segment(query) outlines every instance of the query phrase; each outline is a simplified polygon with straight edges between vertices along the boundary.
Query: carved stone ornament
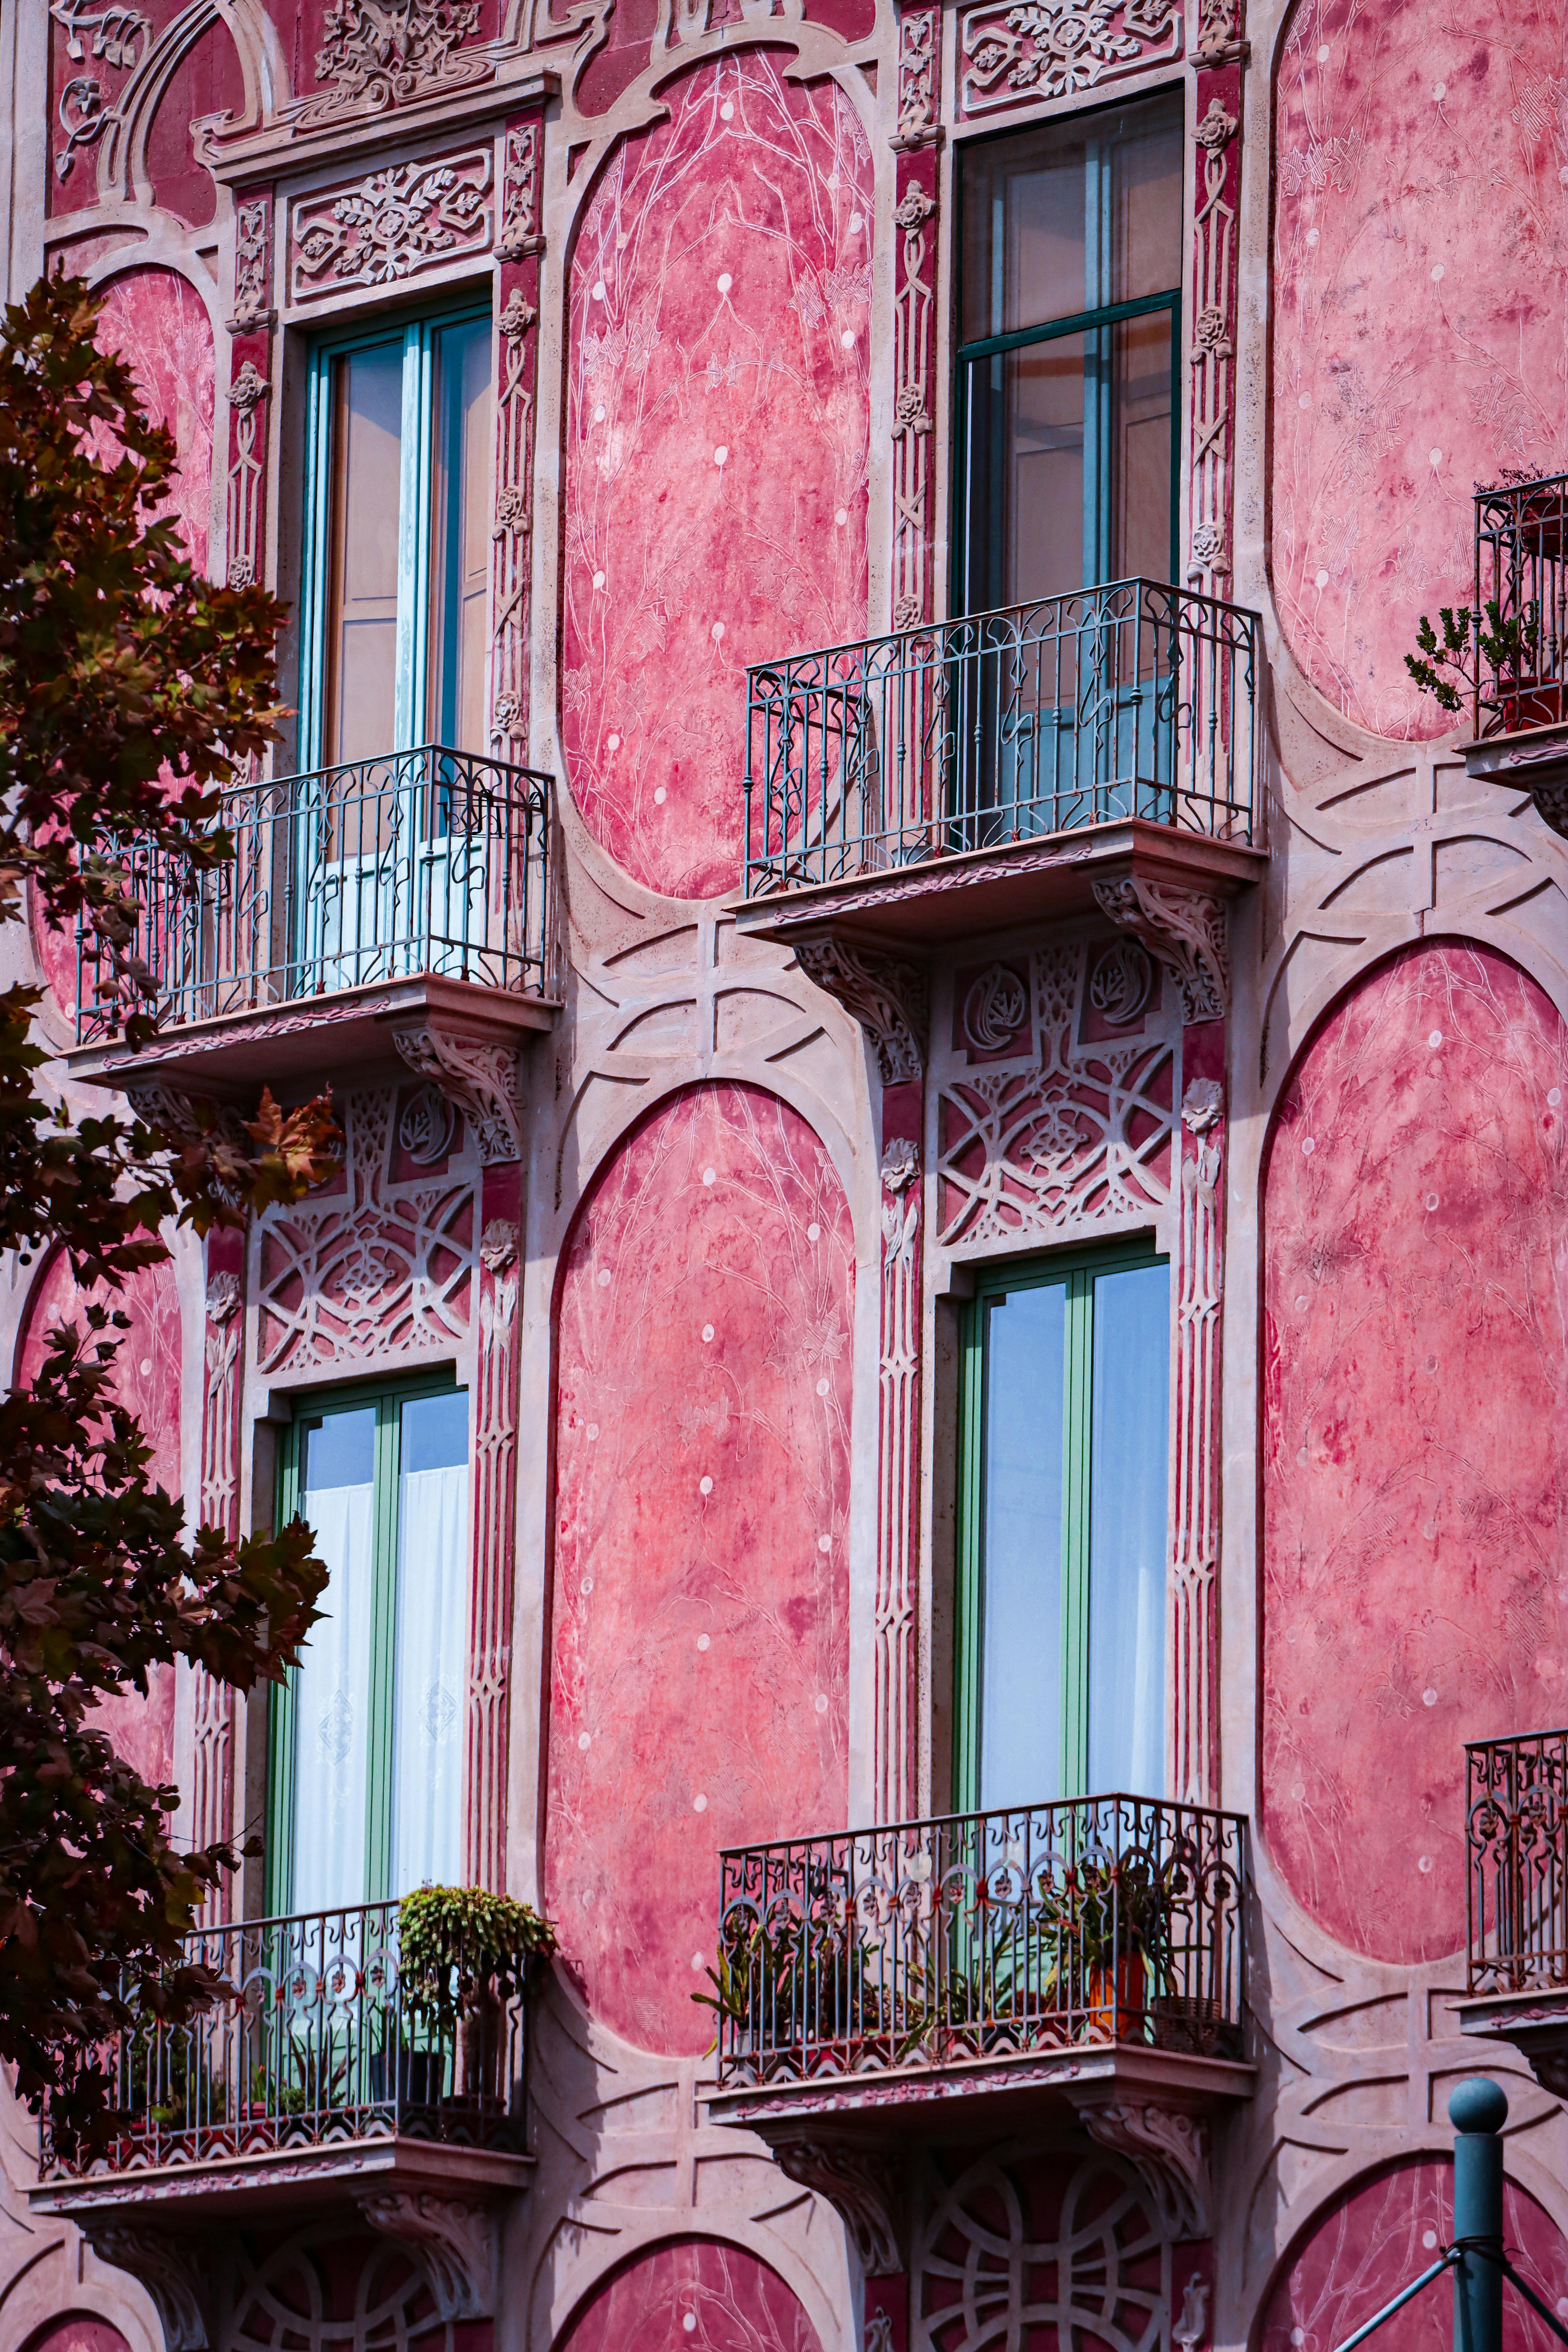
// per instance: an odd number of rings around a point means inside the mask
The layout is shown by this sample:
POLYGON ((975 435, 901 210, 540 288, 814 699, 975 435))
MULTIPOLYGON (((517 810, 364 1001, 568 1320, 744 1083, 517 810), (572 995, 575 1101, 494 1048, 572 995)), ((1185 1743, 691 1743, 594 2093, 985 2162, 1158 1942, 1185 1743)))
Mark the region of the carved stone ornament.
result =
POLYGON ((295 305, 328 298, 343 288, 395 284, 462 258, 489 251, 492 232, 491 152, 487 147, 447 158, 413 163, 376 172, 355 184, 321 191, 296 201, 291 213, 289 278, 289 299, 295 305))
POLYGON ((1065 98, 1182 53, 1184 10, 1172 0, 984 0, 962 12, 957 92, 961 111, 971 119, 1033 99, 1065 98))
POLYGON ((883 1153, 880 1169, 881 1181, 884 1189, 896 1195, 912 1182, 918 1174, 920 1155, 918 1146, 907 1139, 897 1139, 888 1144, 883 1153))
POLYGON ((373 115, 395 105, 446 93, 491 78, 495 66, 483 52, 460 53, 460 43, 479 28, 479 0, 335 0, 323 19, 323 43, 315 59, 317 79, 333 85, 327 93, 311 100, 292 119, 293 130, 303 131, 350 113, 373 115))
POLYGON ((1121 928, 1131 932, 1175 979, 1182 996, 1184 1018, 1189 1024, 1223 1017, 1228 1006, 1229 977, 1226 917, 1224 902, 1204 894, 1133 877, 1094 884, 1095 897, 1103 913, 1121 928))
POLYGON ((207 2260, 200 2242, 118 2221, 99 2223, 89 2217, 82 2225, 96 2255, 106 2263, 128 2273, 143 2287, 155 2305, 166 2352, 206 2352, 209 2337, 205 2306, 207 2260))
POLYGON ((789 2179, 820 2195, 834 2206, 847 2229, 866 2276, 895 2273, 904 2266, 900 2248, 902 2198, 898 2159, 889 2152, 827 2140, 786 2139, 773 2146, 774 2160, 789 2179))
POLYGON ((428 2275, 438 2320, 445 2324, 494 2315, 497 2277, 494 2215, 487 2208, 458 2198, 405 2191, 391 2191, 361 2198, 360 2210, 372 2229, 416 2248, 428 2275))
POLYGON ((977 1052, 997 1053, 1005 1050, 1027 1024, 1029 1015, 1028 993, 1023 982, 1006 966, 995 962, 974 982, 965 995, 962 1016, 963 1032, 970 1047, 977 1052))
POLYGON ((518 1238, 516 1229, 507 1220, 497 1218, 487 1222, 480 1237, 479 1255, 484 1265, 492 1275, 499 1275, 513 1263, 518 1254, 518 1238))
POLYGON ((1209 2281, 1200 2274, 1188 2279, 1184 2287, 1181 2315, 1171 2329, 1173 2341, 1185 2352, 1198 2352, 1209 2334, 1208 2318, 1209 2281))
MULTIPOLYGON (((48 14, 66 30, 66 57, 77 63, 86 62, 83 35, 90 35, 90 58, 104 68, 130 75, 144 59, 154 37, 151 19, 137 7, 124 5, 82 5, 80 0, 56 0, 48 14)), ((66 142, 55 152, 54 165, 57 179, 63 183, 73 171, 77 147, 95 143, 115 117, 115 104, 103 82, 95 75, 75 75, 64 80, 58 104, 58 117, 66 142)))
POLYGON ((1207 2127, 1193 2116, 1151 2105, 1127 2105, 1110 2104, 1084 2110, 1083 2120, 1092 2139, 1130 2160, 1150 2197, 1152 2211, 1164 2238, 1172 2242, 1202 2240, 1213 2234, 1212 2200, 1207 2127))
POLYGON ((829 939, 799 943, 795 950, 797 964, 809 979, 837 1001, 858 1022, 874 1046, 884 1084, 920 1079, 923 1072, 928 1024, 928 985, 924 972, 914 966, 829 939))
POLYGON ((1148 1006, 1154 986, 1154 971, 1149 957, 1134 940, 1123 939, 1106 950, 1097 960, 1089 976, 1088 993, 1090 1005, 1110 1027, 1127 1027, 1138 1020, 1148 1006))
POLYGON ((239 1280, 232 1272, 219 1271, 209 1278, 205 1297, 205 1310, 208 1320, 218 1327, 230 1320, 240 1306, 241 1295, 239 1280))
POLYGON ((447 1158, 452 1147, 456 1118, 452 1104, 440 1087, 433 1083, 426 1086, 405 1105, 399 1121, 398 1139, 401 1149, 416 1166, 431 1166, 447 1158))
POLYGON ((446 1023, 432 1019, 392 1032, 396 1049, 408 1066, 440 1087, 470 1125, 483 1165, 495 1165, 519 1160, 522 1153, 522 1108, 520 1096, 518 1051, 515 1044, 469 1034, 446 1023))
POLYGON ((1205 1135, 1224 1115, 1224 1089, 1219 1080, 1212 1078, 1194 1078, 1184 1092, 1182 1109, 1183 1124, 1195 1136, 1205 1135))
POLYGON ((232 333, 253 332, 269 325, 274 315, 271 307, 271 201, 267 195, 236 204, 236 280, 235 312, 229 322, 232 333))

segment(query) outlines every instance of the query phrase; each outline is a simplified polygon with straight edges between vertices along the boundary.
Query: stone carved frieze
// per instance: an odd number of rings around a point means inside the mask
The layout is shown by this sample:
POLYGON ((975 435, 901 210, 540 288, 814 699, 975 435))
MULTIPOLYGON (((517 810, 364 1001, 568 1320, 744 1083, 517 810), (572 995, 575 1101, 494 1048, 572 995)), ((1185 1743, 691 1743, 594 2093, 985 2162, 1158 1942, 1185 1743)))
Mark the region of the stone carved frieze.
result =
POLYGON ((930 141, 939 136, 939 102, 940 13, 936 7, 911 6, 901 10, 900 26, 897 144, 904 145, 930 141))
POLYGON ((1229 1000, 1229 961, 1226 910, 1224 902, 1204 894, 1135 877, 1094 884, 1095 899, 1109 919, 1132 934, 1173 977, 1181 993, 1184 1017, 1190 1023, 1224 1017, 1229 1000))
POLYGON ((404 1061, 416 1072, 441 1087, 467 1119, 474 1134, 481 1163, 489 1167, 520 1160, 522 1150, 522 1118, 517 1040, 472 1035, 434 1016, 420 1023, 394 1030, 394 1042, 404 1061))
MULTIPOLYGON (((934 151, 928 140, 911 140, 899 162, 900 194, 894 215, 901 237, 898 291, 895 297, 895 381, 893 481, 894 522, 892 618, 895 630, 912 628, 931 618, 931 545, 930 506, 933 462, 935 375, 934 294, 937 204, 934 151)), ((933 26, 940 20, 934 8, 927 19, 933 26)))
POLYGON ((787 2139, 773 2147, 775 2161, 787 2177, 828 2200, 847 2226, 863 2269, 868 2275, 883 2274, 902 2269, 900 2244, 902 2209, 901 2161, 898 2156, 879 2148, 847 2145, 831 2139, 787 2139))
POLYGON ((961 116, 973 120, 1024 102, 1073 96, 1182 55, 1184 10, 1177 0, 986 0, 960 11, 958 21, 957 105, 961 116))
POLYGON ((258 581, 261 562, 260 533, 265 468, 265 448, 258 449, 270 385, 252 360, 245 360, 230 384, 231 447, 227 488, 227 578, 230 587, 249 586, 258 581))
POLYGON ((272 199, 269 194, 239 201, 236 207, 235 309, 229 323, 232 333, 240 334, 265 329, 272 322, 272 199))
POLYGON ((490 250, 493 233, 493 157, 489 144, 447 156, 379 170, 351 184, 321 190, 295 201, 290 215, 288 279, 290 301, 296 306, 326 299, 348 289, 401 284, 427 271, 490 250))
POLYGON ((97 70, 67 75, 61 81, 56 113, 63 142, 54 152, 55 178, 63 183, 74 170, 78 149, 96 144, 115 117, 115 105, 125 86, 117 77, 130 76, 147 56, 153 38, 152 21, 141 9, 130 5, 82 5, 79 0, 57 0, 48 14, 65 30, 65 55, 72 64, 92 65, 97 70))
POLYGON ((293 130, 300 132, 351 115, 374 115, 395 106, 445 94, 489 79, 495 68, 489 56, 461 47, 479 27, 479 0, 333 0, 323 20, 323 40, 315 60, 317 79, 331 86, 324 94, 310 100, 293 118, 293 130))
MULTIPOLYGON (((201 1522, 236 1538, 239 1533, 240 1391, 244 1295, 238 1237, 216 1234, 208 1242, 209 1264, 220 1253, 232 1263, 217 1265, 209 1274, 205 1296, 205 1369, 201 1447, 201 1522)), ((235 1721, 234 1691, 198 1667, 193 1675, 193 1762, 190 1811, 194 1844, 202 1848, 231 1837, 235 1721)), ((216 1925, 228 1916, 233 1881, 226 1877, 209 1890, 199 1914, 203 1925, 216 1925)))
POLYGON ((156 2310, 166 2352, 205 2352, 209 2343, 209 2263, 205 2247, 186 2237, 122 2222, 89 2222, 86 2230, 94 2252, 102 2261, 130 2273, 145 2289, 156 2310))
POLYGON ((1208 2135, 1205 2123, 1188 2114, 1152 2105, 1111 2105, 1085 2108, 1083 2119, 1092 2139, 1126 2158, 1146 2189, 1152 2212, 1163 2239, 1173 2242, 1207 2238, 1213 2228, 1208 2135))
POLYGON ((1173 1786, 1183 1800, 1205 1804, 1217 1801, 1217 1589, 1220 1525, 1219 1451, 1221 1315, 1224 1269, 1223 1197, 1224 1092, 1219 1079, 1196 1076, 1185 1086, 1182 1108, 1179 1232, 1176 1275, 1176 1358, 1173 1401, 1174 1497, 1171 1532, 1171 1653, 1178 1703, 1172 1712, 1173 1786))
POLYGON ((795 951, 799 967, 814 983, 837 999, 859 1024, 875 1048, 885 1085, 920 1077, 923 1070, 928 1014, 928 984, 924 972, 915 966, 830 939, 799 943, 795 951))
MULTIPOLYGON (((937 1102, 939 1245, 970 1252, 1034 1234, 1055 1236, 1069 1223, 1101 1228, 1146 1223, 1170 1202, 1173 1123, 1174 1044, 1164 1029, 1082 1042, 1079 1033, 1087 958, 1082 945, 1058 945, 1037 950, 1030 961, 1036 1039, 1021 1055, 952 1075, 941 1087, 937 1102)), ((977 1001, 973 987, 965 992, 965 1013, 977 1001)))
POLYGON ((1231 571, 1232 499, 1237 273, 1239 67, 1200 73, 1199 103, 1204 109, 1195 131, 1193 264, 1194 311, 1189 345, 1192 452, 1187 578, 1210 593, 1226 594, 1231 571))
POLYGON ((346 1143, 341 1186, 266 1217, 258 1235, 256 1369, 263 1377, 409 1360, 467 1339, 471 1322, 477 1205, 474 1183, 468 1175, 424 1176, 405 1183, 393 1181, 395 1093, 390 1089, 350 1093, 344 1111, 346 1143))
POLYGON ((526 763, 528 745, 529 643, 532 550, 532 469, 540 256, 539 193, 543 123, 532 120, 509 127, 506 138, 501 226, 496 247, 500 263, 499 338, 499 394, 496 414, 495 506, 491 535, 492 614, 490 739, 498 754, 526 763))
POLYGON ((516 1213, 487 1219, 479 1241, 479 1343, 477 1374, 471 1591, 468 1699, 468 1875, 470 1883, 499 1891, 506 1886, 505 1826, 517 1471, 517 1409, 520 1282, 516 1213))
POLYGON ((416 2249, 429 2280, 437 2319, 444 2324, 491 2316, 495 2312, 497 2280, 495 2218, 489 2208, 464 2198, 404 2190, 388 2190, 360 2198, 360 2211, 374 2230, 416 2249))

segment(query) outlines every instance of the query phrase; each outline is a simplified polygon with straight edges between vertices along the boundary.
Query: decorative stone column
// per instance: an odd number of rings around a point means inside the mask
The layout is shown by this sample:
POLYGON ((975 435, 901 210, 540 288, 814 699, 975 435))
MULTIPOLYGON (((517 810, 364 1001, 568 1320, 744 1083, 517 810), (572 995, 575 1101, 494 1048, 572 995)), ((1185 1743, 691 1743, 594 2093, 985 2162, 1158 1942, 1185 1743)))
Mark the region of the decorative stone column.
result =
POLYGON ((501 222, 496 241, 498 333, 495 506, 492 530, 490 736, 496 756, 528 764, 532 471, 540 266, 544 242, 539 227, 544 130, 542 110, 510 119, 506 128, 501 222))
POLYGON ((897 155, 895 221, 900 233, 894 310, 894 350, 892 625, 896 631, 914 627, 933 618, 933 566, 931 503, 934 460, 935 338, 934 331, 938 207, 941 13, 939 6, 910 5, 900 8, 897 131, 891 142, 897 155))
MULTIPOLYGON (((207 1280, 205 1301, 204 1391, 200 1470, 200 1519, 234 1540, 239 1536, 239 1479, 246 1247, 243 1232, 215 1228, 206 1244, 207 1280)), ((199 1848, 228 1840, 234 1834, 233 1808, 236 1695, 198 1666, 193 1670, 193 1725, 192 1841, 199 1848)), ((232 1915, 230 1878, 211 1889, 198 1915, 204 1927, 225 1923, 232 1915)))
POLYGON ((263 581, 266 553, 267 404, 271 394, 272 331, 276 319, 272 293, 273 247, 273 194, 269 187, 236 196, 235 310, 229 321, 231 334, 226 506, 226 579, 230 586, 249 586, 263 581))
POLYGON ((486 1167, 482 1186, 479 1266, 479 1342, 476 1381, 467 1738, 466 1874, 471 1884, 503 1892, 506 1885, 505 1835, 511 1622, 513 1610, 517 1469, 517 1412, 521 1171, 516 1162, 486 1167))
POLYGON ((1228 596, 1232 566, 1237 268, 1242 79, 1247 47, 1241 37, 1244 0, 1201 0, 1194 97, 1193 312, 1188 348, 1190 478, 1187 582, 1211 594, 1228 596))

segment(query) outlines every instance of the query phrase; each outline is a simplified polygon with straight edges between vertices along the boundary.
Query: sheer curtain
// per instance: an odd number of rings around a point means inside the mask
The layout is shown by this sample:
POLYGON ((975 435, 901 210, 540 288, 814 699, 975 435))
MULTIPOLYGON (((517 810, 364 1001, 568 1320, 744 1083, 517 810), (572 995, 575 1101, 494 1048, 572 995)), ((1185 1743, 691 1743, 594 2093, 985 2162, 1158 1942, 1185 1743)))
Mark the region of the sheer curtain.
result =
POLYGON ((1159 1265, 1099 1276, 1094 1285, 1093 1443, 1090 1485, 1089 1782, 1090 1790, 1156 1797, 1165 1790, 1165 1628, 1170 1335, 1168 1265, 1159 1265))
POLYGON ((1021 1289, 995 1300, 988 1308, 985 1339, 980 1801, 984 1808, 1032 1804, 1058 1795, 1061 1770, 1062 1440, 1066 1287, 1059 1284, 1021 1289))
POLYGON ((466 1391, 411 1402, 404 1408, 397 1602, 391 1895, 399 1896, 424 1883, 453 1884, 462 1868, 462 1795, 468 1619, 468 1480, 466 1391))
POLYGON ((304 1643, 295 1688, 295 1761, 290 1908, 306 1911, 361 1902, 366 1895, 366 1819, 374 1580, 374 1484, 366 1482, 307 1489, 300 1496, 301 1512, 315 1531, 317 1553, 330 1570, 329 1584, 320 1604, 325 1613, 304 1643))

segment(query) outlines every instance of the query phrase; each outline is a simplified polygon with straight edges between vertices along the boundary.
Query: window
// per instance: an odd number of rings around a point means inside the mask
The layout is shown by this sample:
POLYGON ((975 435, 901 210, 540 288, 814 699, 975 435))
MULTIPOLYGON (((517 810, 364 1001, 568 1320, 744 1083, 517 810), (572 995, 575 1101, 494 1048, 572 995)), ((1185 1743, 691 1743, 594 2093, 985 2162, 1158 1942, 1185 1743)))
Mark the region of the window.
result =
POLYGON ((489 314, 478 312, 416 323, 371 338, 322 342, 313 354, 309 384, 304 647, 300 693, 302 763, 310 768, 375 757, 430 741, 471 751, 483 749, 491 397, 489 314))
POLYGON ((1168 1265, 1145 1255, 1104 1255, 984 1273, 968 1311, 963 1366, 956 1777, 961 1805, 991 1808, 1092 1794, 1160 1795, 1163 1790, 1169 1350, 1168 1265))
POLYGON ((961 345, 958 360, 962 610, 977 614, 1132 576, 1173 577, 1179 447, 1178 362, 1183 205, 1183 97, 1174 92, 968 147, 962 163, 961 345))
POLYGON ((274 1698, 268 1906, 273 1912, 309 1911, 399 1895, 425 1882, 451 1883, 461 1871, 464 1717, 468 1639, 468 1391, 427 1384, 378 1391, 354 1391, 301 1410, 289 1435, 279 1496, 285 1522, 297 1508, 312 1527, 331 1577, 300 1665, 274 1698))

